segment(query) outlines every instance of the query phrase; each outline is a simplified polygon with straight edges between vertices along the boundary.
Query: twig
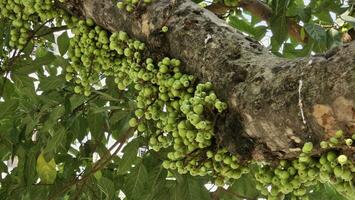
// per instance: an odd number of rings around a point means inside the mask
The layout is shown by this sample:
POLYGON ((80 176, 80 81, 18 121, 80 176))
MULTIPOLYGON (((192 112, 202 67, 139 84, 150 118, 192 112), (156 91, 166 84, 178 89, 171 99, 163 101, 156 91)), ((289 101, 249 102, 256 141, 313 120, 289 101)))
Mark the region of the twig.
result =
POLYGON ((55 32, 62 31, 68 29, 68 26, 62 26, 58 27, 53 27, 49 29, 50 30, 46 32, 39 35, 35 35, 35 39, 36 38, 42 37, 55 32))
POLYGON ((54 194, 48 199, 50 200, 54 200, 60 195, 65 192, 69 189, 74 185, 78 184, 85 181, 89 178, 95 173, 101 169, 105 167, 112 158, 115 155, 121 150, 125 142, 128 138, 130 134, 130 133, 134 132, 135 128, 131 128, 127 130, 127 132, 120 138, 119 138, 117 142, 110 147, 107 155, 109 155, 108 157, 106 156, 102 157, 98 162, 97 161, 90 171, 87 172, 85 176, 84 176, 80 179, 77 178, 79 177, 74 178, 73 180, 69 182, 60 190, 54 194), (115 151, 111 154, 110 155, 110 151, 114 149, 118 144, 120 144, 119 145, 115 151))

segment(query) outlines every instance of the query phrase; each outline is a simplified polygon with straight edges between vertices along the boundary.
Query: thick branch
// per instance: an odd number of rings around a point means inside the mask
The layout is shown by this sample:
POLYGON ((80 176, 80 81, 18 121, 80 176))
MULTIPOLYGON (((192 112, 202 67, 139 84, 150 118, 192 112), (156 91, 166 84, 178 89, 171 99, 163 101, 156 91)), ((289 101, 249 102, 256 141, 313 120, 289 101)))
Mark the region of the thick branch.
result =
POLYGON ((286 158, 297 155, 304 141, 312 141, 316 142, 332 134, 339 128, 350 132, 355 131, 355 95, 353 91, 355 87, 355 43, 333 51, 326 55, 297 60, 290 62, 272 55, 257 42, 245 36, 228 25, 211 12, 198 6, 189 0, 158 0, 144 9, 140 9, 132 14, 117 9, 111 0, 72 0, 66 5, 69 10, 79 15, 93 18, 95 22, 111 31, 125 30, 133 37, 140 39, 146 43, 150 51, 155 52, 154 57, 170 56, 180 58, 185 66, 183 70, 198 77, 200 81, 211 81, 214 85, 218 96, 229 103, 229 111, 217 121, 216 130, 219 139, 228 147, 231 152, 236 152, 259 159, 276 156, 286 158), (170 30, 166 33, 160 32, 162 26, 168 26, 170 30))

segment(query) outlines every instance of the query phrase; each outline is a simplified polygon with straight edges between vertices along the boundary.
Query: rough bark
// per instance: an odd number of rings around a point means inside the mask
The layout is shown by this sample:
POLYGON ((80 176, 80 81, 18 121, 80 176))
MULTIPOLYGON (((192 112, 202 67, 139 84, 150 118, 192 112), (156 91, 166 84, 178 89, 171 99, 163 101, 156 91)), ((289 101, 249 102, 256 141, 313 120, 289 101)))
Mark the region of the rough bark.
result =
POLYGON ((305 141, 317 142, 334 134, 336 130, 342 129, 349 133, 355 133, 355 42, 333 50, 327 54, 289 61, 277 57, 271 54, 256 41, 245 36, 228 25, 209 11, 201 8, 189 0, 157 0, 145 8, 139 8, 136 12, 131 14, 117 9, 111 0, 68 0, 65 6, 68 10, 76 15, 93 18, 96 23, 111 31, 125 30, 133 37, 144 41, 156 58, 165 55, 181 59, 184 64, 184 71, 198 77, 200 81, 211 81, 214 85, 218 96, 228 102, 229 110, 225 115, 220 117, 216 126, 216 131, 219 139, 228 147, 231 152, 238 152, 256 159, 287 158, 294 157, 300 152, 300 148, 305 141), (168 26, 170 30, 166 33, 159 32, 163 26, 168 26))

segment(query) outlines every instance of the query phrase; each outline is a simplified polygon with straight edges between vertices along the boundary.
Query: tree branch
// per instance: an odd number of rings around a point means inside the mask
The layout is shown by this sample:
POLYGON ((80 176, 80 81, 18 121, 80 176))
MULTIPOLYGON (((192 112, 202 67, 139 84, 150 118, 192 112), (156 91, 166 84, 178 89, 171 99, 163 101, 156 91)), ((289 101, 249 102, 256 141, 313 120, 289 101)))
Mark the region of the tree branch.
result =
POLYGON ((185 73, 193 74, 202 82, 209 81, 213 83, 218 97, 228 102, 229 110, 218 118, 215 125, 216 139, 226 146, 231 153, 240 153, 245 160, 251 157, 258 160, 281 158, 292 158, 298 156, 305 141, 312 141, 315 145, 321 140, 330 136, 337 130, 342 129, 347 133, 355 132, 355 117, 353 113, 355 109, 355 95, 353 91, 355 87, 355 58, 355 42, 349 44, 323 55, 290 61, 274 56, 257 42, 245 36, 229 26, 210 11, 202 8, 189 0, 158 0, 141 10, 131 13, 119 9, 109 0, 68 0, 64 6, 71 12, 83 17, 90 17, 99 25, 112 32, 124 30, 132 37, 145 42, 151 56, 156 60, 167 55, 173 57, 181 59, 183 64, 182 69, 185 73), (306 125, 303 121, 299 105, 300 95, 302 99, 302 108, 306 125), (164 34, 160 31, 163 26, 168 26, 170 30, 164 34), (302 87, 298 86, 301 79, 302 87))

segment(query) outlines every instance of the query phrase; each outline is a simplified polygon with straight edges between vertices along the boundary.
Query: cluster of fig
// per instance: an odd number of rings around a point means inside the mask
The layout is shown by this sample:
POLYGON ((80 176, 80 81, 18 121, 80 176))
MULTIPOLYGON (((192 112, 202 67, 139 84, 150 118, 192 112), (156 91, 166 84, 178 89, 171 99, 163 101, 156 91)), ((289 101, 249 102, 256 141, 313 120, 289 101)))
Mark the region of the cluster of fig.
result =
POLYGON ((189 173, 193 176, 204 176, 208 175, 214 177, 215 177, 215 184, 218 186, 223 186, 230 180, 234 179, 238 179, 244 174, 249 173, 249 168, 239 165, 239 160, 237 156, 230 154, 225 148, 221 148, 215 151, 208 149, 198 149, 198 151, 190 153, 183 159, 175 157, 175 153, 171 152, 168 155, 169 160, 165 160, 163 163, 163 167, 167 169, 177 170, 180 174, 184 174, 189 173))
POLYGON ((194 76, 185 74, 180 71, 181 60, 166 57, 157 62, 150 58, 145 58, 143 53, 146 49, 144 43, 130 38, 127 33, 120 31, 111 34, 95 25, 91 19, 75 21, 76 26, 71 29, 74 35, 70 42, 70 48, 68 52, 72 64, 66 68, 66 77, 68 81, 73 81, 78 84, 74 89, 76 93, 82 93, 88 96, 93 86, 99 82, 101 76, 113 76, 119 90, 133 92, 136 96, 135 104, 136 106, 135 115, 129 122, 130 127, 136 127, 137 131, 149 137, 149 145, 153 150, 158 151, 165 148, 169 152, 163 166, 170 169, 176 169, 183 174, 188 173, 203 176, 207 174, 217 177, 216 182, 221 185, 230 178, 239 178, 243 173, 247 173, 248 169, 239 166, 237 157, 229 154, 227 150, 216 145, 214 139, 214 127, 212 121, 215 114, 222 112, 226 109, 227 105, 218 99, 210 82, 197 84, 194 76))
MULTIPOLYGON (((222 186, 231 179, 239 179, 243 173, 249 173, 248 165, 241 165, 239 156, 230 154, 227 149, 219 146, 214 135, 214 128, 213 119, 227 108, 226 104, 218 99, 213 90, 213 85, 209 82, 197 84, 195 76, 182 73, 180 69, 182 63, 178 59, 166 57, 158 61, 145 57, 146 48, 144 43, 129 37, 127 33, 122 31, 111 33, 96 25, 92 19, 80 20, 74 17, 69 17, 62 11, 53 9, 52 0, 0 0, 0 18, 9 19, 12 23, 10 42, 10 46, 23 49, 32 36, 36 24, 45 22, 53 19, 60 24, 63 18, 75 37, 71 38, 68 53, 72 65, 66 67, 66 80, 76 82, 74 92, 90 96, 94 86, 100 84, 100 80, 105 77, 113 77, 118 89, 135 95, 135 108, 134 117, 130 119, 129 125, 136 128, 137 132, 149 138, 149 145, 152 150, 167 152, 167 158, 163 163, 163 167, 184 174, 188 173, 194 176, 203 176, 208 175, 214 177, 216 185, 222 186)), ((346 146, 353 148, 354 135, 350 138, 344 137, 343 131, 339 131, 328 140, 319 143, 323 153, 319 156, 312 155, 313 143, 305 143, 299 158, 292 160, 282 160, 277 167, 267 166, 262 166, 255 175, 257 182, 256 187, 269 199, 283 199, 286 195, 292 199, 306 199, 311 187, 319 182, 333 184, 338 191, 346 193, 353 189, 354 181, 355 166, 341 150, 346 146)), ((152 0, 123 0, 116 5, 130 12, 141 4, 148 4, 152 0)), ((226 5, 233 6, 239 2, 236 0, 223 0, 226 5)), ((164 26, 161 32, 168 32, 168 27, 164 26)))
POLYGON ((67 81, 74 80, 77 85, 74 89, 75 93, 82 93, 86 96, 91 95, 92 86, 98 83, 103 75, 109 76, 114 74, 114 68, 115 64, 114 61, 117 56, 118 59, 117 53, 111 50, 112 49, 107 31, 98 26, 95 26, 92 19, 80 20, 74 18, 71 20, 75 21, 76 26, 72 28, 72 32, 76 36, 70 39, 70 46, 68 51, 68 55, 71 60, 71 65, 66 68, 66 77, 67 81))
POLYGON ((52 0, 0 0, 0 9, 1 7, 0 15, 0 19, 5 18, 11 20, 12 24, 10 33, 10 37, 9 46, 14 48, 23 49, 29 40, 33 33, 32 29, 35 29, 37 24, 43 23, 58 16, 64 12, 53 8, 53 4, 52 0))
POLYGON ((141 4, 143 5, 143 6, 151 3, 153 1, 151 0, 122 0, 117 3, 117 7, 120 9, 124 9, 128 12, 133 12, 135 8, 141 4))
POLYGON ((354 139, 355 135, 351 138, 343 139, 343 131, 339 131, 328 141, 324 141, 319 144, 325 151, 319 156, 312 156, 313 144, 310 142, 305 143, 302 149, 302 152, 298 158, 294 160, 281 160, 277 167, 265 166, 261 167, 255 175, 257 182, 256 188, 260 190, 263 195, 268 196, 268 199, 282 199, 286 196, 290 197, 290 199, 308 199, 308 195, 314 185, 315 185, 319 182, 332 184, 340 192, 348 193, 352 191, 354 182, 355 165, 348 160, 348 156, 340 153, 336 148, 328 148, 331 147, 336 147, 336 145, 341 145, 339 141, 343 140, 346 145, 351 146, 354 139))
POLYGON ((350 139, 350 137, 346 137, 344 136, 344 132, 341 130, 340 130, 336 132, 334 136, 330 137, 327 141, 322 141, 320 142, 320 146, 322 149, 335 148, 335 147, 343 145, 345 143, 346 146, 351 147, 353 144, 353 140, 355 140, 355 135, 354 133, 350 139))

